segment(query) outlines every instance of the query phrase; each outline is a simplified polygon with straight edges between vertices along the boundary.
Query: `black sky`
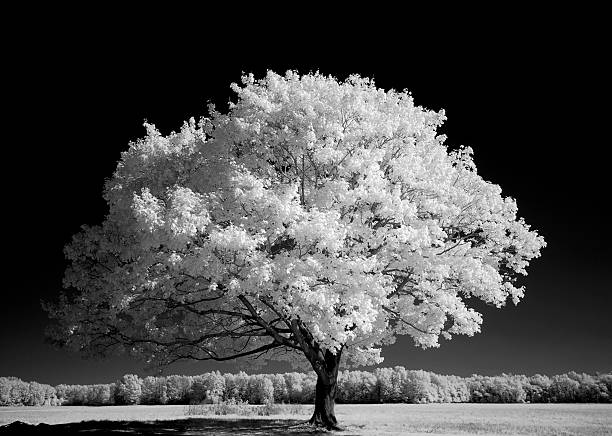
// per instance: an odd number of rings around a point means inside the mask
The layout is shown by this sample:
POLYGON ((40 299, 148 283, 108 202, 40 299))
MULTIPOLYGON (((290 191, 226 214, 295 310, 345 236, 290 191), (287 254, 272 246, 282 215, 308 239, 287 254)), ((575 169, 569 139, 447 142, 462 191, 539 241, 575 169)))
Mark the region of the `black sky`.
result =
MULTIPOLYGON (((107 208, 101 196, 104 179, 111 176, 121 152, 132 141, 144 135, 143 120, 153 122, 164 134, 179 128, 186 118, 204 116, 207 100, 222 108, 233 95, 228 86, 247 71, 263 77, 267 68, 283 74, 288 68, 304 73, 318 70, 342 79, 353 73, 374 78, 378 87, 411 90, 417 104, 433 109, 445 108, 448 119, 442 131, 448 135, 447 144, 473 146, 479 173, 518 200, 519 214, 546 238, 548 246, 528 270, 526 299, 517 306, 510 305, 500 310, 481 307, 485 319, 481 333, 473 338, 458 337, 434 350, 417 350, 406 337, 384 351, 384 367, 397 365, 449 374, 558 373, 573 370, 593 373, 612 370, 612 335, 610 271, 610 153, 602 50, 596 29, 579 34, 564 27, 542 27, 530 25, 479 30, 441 43, 401 32, 388 39, 384 33, 380 40, 339 35, 318 41, 289 39, 272 31, 264 36, 245 33, 234 39, 198 33, 174 45, 162 37, 111 38, 110 28, 50 30, 12 47, 4 101, 10 112, 4 123, 4 205, 5 229, 3 294, 0 307, 0 376, 13 376, 52 384, 108 382, 129 371, 144 374, 141 363, 124 357, 102 362, 83 360, 68 351, 55 350, 43 342, 46 317, 38 301, 58 296, 65 266, 62 248, 81 225, 101 223, 107 208)), ((200 373, 212 368, 235 372, 238 367, 187 363, 170 368, 169 373, 200 373)))

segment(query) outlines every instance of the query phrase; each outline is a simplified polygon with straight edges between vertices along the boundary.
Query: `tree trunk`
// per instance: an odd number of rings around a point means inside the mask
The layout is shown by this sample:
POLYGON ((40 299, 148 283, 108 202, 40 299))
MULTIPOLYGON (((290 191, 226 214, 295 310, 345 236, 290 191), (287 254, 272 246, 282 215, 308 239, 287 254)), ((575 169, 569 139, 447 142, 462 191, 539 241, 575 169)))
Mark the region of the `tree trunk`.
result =
POLYGON ((340 354, 334 355, 327 351, 325 352, 325 365, 319 368, 316 387, 315 402, 315 410, 309 422, 314 425, 322 426, 330 430, 341 430, 335 416, 335 401, 337 386, 337 379, 339 366, 340 354))
POLYGON ((334 409, 337 383, 337 379, 327 384, 323 382, 321 376, 318 376, 316 387, 315 404, 315 409, 313 415, 310 420, 310 423, 319 426, 323 426, 329 429, 339 429, 334 409))

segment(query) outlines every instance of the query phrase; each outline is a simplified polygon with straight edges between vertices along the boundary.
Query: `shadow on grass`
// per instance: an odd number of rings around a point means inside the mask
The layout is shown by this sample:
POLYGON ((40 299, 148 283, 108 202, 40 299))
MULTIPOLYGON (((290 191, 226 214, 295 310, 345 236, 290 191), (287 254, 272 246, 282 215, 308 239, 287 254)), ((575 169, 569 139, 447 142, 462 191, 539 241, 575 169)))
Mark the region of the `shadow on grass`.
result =
MULTIPOLYGON (((32 434, 93 435, 111 434, 122 435, 221 435, 295 435, 293 436, 323 434, 328 433, 307 425, 305 420, 280 419, 276 420, 264 419, 226 419, 204 418, 193 418, 189 419, 152 421, 83 421, 78 423, 56 424, 52 425, 46 424, 33 425, 17 421, 5 426, 0 427, 0 435, 32 434)), ((343 432, 341 436, 350 436, 348 432, 343 432)))

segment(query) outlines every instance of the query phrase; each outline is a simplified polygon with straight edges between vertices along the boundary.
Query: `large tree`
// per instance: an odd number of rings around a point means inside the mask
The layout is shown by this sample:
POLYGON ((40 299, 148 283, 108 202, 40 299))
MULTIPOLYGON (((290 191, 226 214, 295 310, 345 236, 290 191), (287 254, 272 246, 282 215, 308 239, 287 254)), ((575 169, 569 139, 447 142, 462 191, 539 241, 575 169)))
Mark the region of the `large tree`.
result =
POLYGON ((446 116, 414 105, 410 93, 381 90, 371 80, 353 76, 343 82, 318 74, 299 75, 289 71, 284 77, 270 72, 262 80, 245 75, 241 85, 231 85, 238 97, 225 115, 209 107, 209 116, 198 122, 192 119, 177 133, 164 136, 148 123, 145 138, 130 144, 104 188, 109 211, 101 226, 84 226, 64 251, 70 264, 65 274, 65 292, 48 309, 53 320, 51 335, 57 342, 97 356, 123 350, 146 358, 149 363, 166 365, 181 359, 222 361, 246 356, 295 357, 295 353, 305 356, 318 376, 313 423, 335 428, 334 402, 340 357, 354 364, 380 363, 380 346, 393 343, 397 334, 409 334, 420 347, 437 347, 440 336, 478 333, 483 318, 465 303, 475 298, 500 307, 510 298, 516 304, 525 292, 515 281, 546 243, 517 214, 516 202, 477 174, 470 147, 448 148, 437 131, 446 116))

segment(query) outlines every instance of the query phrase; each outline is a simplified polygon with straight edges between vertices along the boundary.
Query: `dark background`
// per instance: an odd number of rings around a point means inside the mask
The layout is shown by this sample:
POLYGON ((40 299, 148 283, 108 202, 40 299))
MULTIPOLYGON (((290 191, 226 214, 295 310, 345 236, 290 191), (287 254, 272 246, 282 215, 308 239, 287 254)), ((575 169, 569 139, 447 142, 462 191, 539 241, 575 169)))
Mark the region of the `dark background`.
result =
MULTIPOLYGON (((280 74, 291 68, 303 73, 318 70, 342 79, 353 73, 374 78, 378 87, 411 90, 416 103, 430 109, 446 109, 448 120, 441 132, 448 134, 448 145, 472 145, 479 173, 518 200, 519 214, 545 237, 548 246, 528 270, 526 298, 517 306, 511 304, 500 310, 483 307, 484 321, 481 333, 472 338, 458 337, 436 349, 419 350, 405 337, 384 351, 384 367, 397 365, 447 374, 558 373, 573 370, 592 373, 612 370, 612 342, 610 273, 610 153, 606 101, 603 38, 595 24, 579 31, 574 20, 547 26, 538 21, 520 20, 507 25, 495 22, 484 28, 467 27, 438 41, 431 36, 439 34, 436 26, 418 32, 399 26, 382 26, 380 32, 361 26, 316 39, 302 28, 269 26, 267 32, 205 28, 188 35, 179 34, 169 43, 170 32, 159 27, 120 33, 113 23, 49 26, 19 33, 18 40, 9 41, 5 67, 3 144, 3 212, 5 225, 2 297, 0 304, 0 375, 54 384, 109 382, 130 371, 144 375, 141 363, 124 357, 92 362, 45 344, 43 331, 47 321, 39 300, 56 298, 61 288, 64 267, 63 247, 82 224, 101 223, 107 209, 101 195, 104 179, 112 175, 121 151, 144 134, 143 120, 153 123, 165 134, 179 128, 186 118, 204 116, 207 100, 223 109, 233 95, 229 83, 239 81, 242 71, 262 78, 268 68, 280 74)), ((201 373, 213 368, 232 372, 240 369, 234 364, 186 363, 169 368, 168 373, 201 373)), ((332 23, 311 23, 309 29, 329 28, 332 23)), ((277 363, 262 371, 288 370, 277 363)))

